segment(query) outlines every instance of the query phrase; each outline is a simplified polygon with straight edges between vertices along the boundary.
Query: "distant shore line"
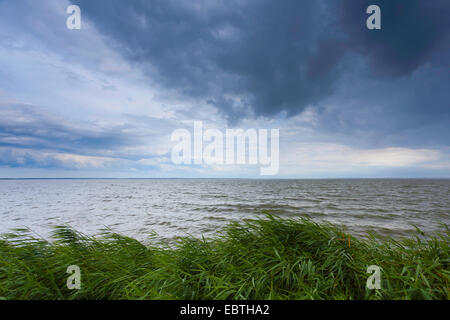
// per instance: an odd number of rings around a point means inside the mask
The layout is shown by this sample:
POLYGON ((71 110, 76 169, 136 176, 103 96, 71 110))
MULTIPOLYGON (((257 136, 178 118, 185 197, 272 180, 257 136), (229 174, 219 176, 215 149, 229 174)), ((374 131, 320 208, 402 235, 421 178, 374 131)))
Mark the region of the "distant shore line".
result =
POLYGON ((284 180, 288 181, 303 180, 307 181, 312 180, 381 180, 450 180, 450 177, 375 177, 354 177, 332 178, 281 178, 283 177, 263 178, 255 177, 249 178, 235 177, 237 178, 227 177, 170 177, 166 178, 150 177, 147 178, 143 177, 139 178, 129 177, 120 178, 114 177, 109 178, 105 177, 84 178, 82 177, 78 178, 64 177, 59 178, 39 177, 17 178, 4 178, 0 177, 0 181, 3 180, 262 180, 260 181, 269 180, 284 180))

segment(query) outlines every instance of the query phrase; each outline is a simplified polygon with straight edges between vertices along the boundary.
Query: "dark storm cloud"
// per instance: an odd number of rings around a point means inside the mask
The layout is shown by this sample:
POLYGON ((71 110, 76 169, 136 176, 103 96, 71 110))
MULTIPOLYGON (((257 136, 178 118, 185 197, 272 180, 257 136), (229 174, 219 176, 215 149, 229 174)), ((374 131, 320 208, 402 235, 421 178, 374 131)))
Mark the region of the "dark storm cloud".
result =
POLYGON ((433 53, 443 50, 450 40, 449 36, 450 26, 450 6, 448 0, 432 0, 428 1, 418 0, 360 0, 358 1, 343 1, 339 9, 339 22, 343 30, 347 35, 347 46, 351 49, 366 55, 369 59, 373 70, 379 74, 383 73, 394 76, 400 76, 409 74, 414 71, 422 64, 429 62, 449 67, 447 55, 447 62, 432 60, 433 53), (378 5, 381 10, 382 29, 370 32, 365 27, 366 16, 361 14, 368 6, 373 4, 378 5))
POLYGON ((330 53, 329 61, 337 61, 345 51, 347 56, 360 57, 352 64, 347 64, 348 68, 353 68, 353 73, 347 72, 342 74, 338 84, 339 89, 327 102, 341 107, 322 114, 321 121, 323 130, 343 133, 347 143, 369 147, 403 146, 424 147, 450 145, 450 89, 450 18, 450 7, 448 1, 442 0, 431 1, 375 0, 343 1, 338 9, 338 25, 345 37, 338 42, 337 50, 324 50, 330 53), (368 31, 365 27, 366 16, 359 15, 371 4, 377 4, 381 10, 381 30, 368 31))
POLYGON ((385 81, 379 81, 371 79, 362 79, 359 74, 345 76, 340 82, 335 94, 323 102, 330 107, 321 111, 319 120, 321 131, 339 133, 340 136, 334 135, 334 139, 339 139, 343 143, 361 147, 384 147, 397 146, 420 147, 437 147, 450 144, 450 109, 449 105, 450 95, 448 88, 450 81, 450 76, 447 70, 437 70, 431 67, 425 67, 411 75, 385 81))
MULTIPOLYGON (((255 115, 272 116, 284 110, 290 115, 297 114, 309 105, 316 105, 331 94, 344 71, 344 66, 349 70, 362 67, 350 60, 354 54, 362 54, 364 64, 377 76, 393 78, 410 74, 420 66, 430 61, 432 54, 443 47, 449 35, 449 6, 447 0, 419 1, 383 0, 325 1, 172 1, 123 0, 101 1, 81 1, 73 1, 82 7, 83 13, 105 34, 109 36, 128 59, 142 65, 159 85, 173 89, 185 95, 202 99, 217 107, 233 122, 240 118, 255 115), (366 27, 366 8, 371 4, 378 4, 382 11, 382 30, 369 31, 366 27)), ((448 54, 444 56, 448 63, 448 54)))
POLYGON ((331 70, 310 76, 309 65, 314 56, 316 42, 319 36, 327 30, 329 19, 317 19, 320 15, 326 17, 331 14, 321 1, 300 2, 296 1, 203 1, 197 2, 175 1, 75 1, 99 29, 116 41, 119 48, 123 45, 123 52, 131 60, 148 66, 147 70, 159 85, 176 89, 183 94, 203 99, 221 109, 231 120, 254 113, 258 115, 273 115, 283 110, 296 113, 309 104, 318 102, 322 96, 329 92, 336 74, 331 70))

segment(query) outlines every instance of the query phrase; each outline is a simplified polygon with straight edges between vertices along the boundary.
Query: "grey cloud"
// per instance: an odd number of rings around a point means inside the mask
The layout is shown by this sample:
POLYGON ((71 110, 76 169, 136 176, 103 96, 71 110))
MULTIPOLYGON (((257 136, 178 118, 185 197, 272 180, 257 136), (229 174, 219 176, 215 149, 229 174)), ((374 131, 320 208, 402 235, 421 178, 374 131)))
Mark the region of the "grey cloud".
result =
POLYGON ((0 119, 0 146, 6 146, 18 148, 27 148, 31 147, 36 150, 51 150, 61 152, 71 152, 83 155, 102 155, 107 154, 109 150, 117 149, 124 146, 137 145, 144 140, 140 137, 127 132, 131 128, 130 124, 125 125, 111 125, 107 127, 100 127, 96 123, 82 122, 75 122, 50 113, 41 108, 33 106, 20 104, 11 105, 9 104, 0 104, 0 111, 2 115, 0 119))
MULTIPOLYGON (((448 145, 449 129, 448 86, 450 82, 448 70, 450 51, 449 30, 449 7, 446 0, 422 1, 383 0, 313 1, 213 1, 82 0, 73 2, 81 6, 83 19, 99 30, 108 44, 147 74, 151 85, 157 85, 190 98, 198 99, 216 107, 234 124, 240 119, 257 116, 273 116, 284 110, 288 116, 296 114, 313 105, 318 111, 320 130, 332 132, 335 139, 343 133, 343 140, 376 145, 448 145), (370 4, 379 4, 382 10, 382 31, 368 31, 365 27, 365 8, 370 4), (336 106, 332 111, 325 111, 324 104, 336 106)), ((93 155, 124 154, 125 147, 146 144, 150 136, 161 135, 161 131, 148 132, 149 128, 161 128, 160 120, 124 117, 125 124, 102 128, 92 124, 82 124, 45 114, 30 106, 18 105, 1 109, 3 117, 0 121, 0 144, 4 146, 49 149, 93 155)), ((51 49, 63 54, 68 61, 82 62, 93 68, 98 68, 105 50, 101 43, 94 42, 93 29, 82 29, 79 34, 68 31, 63 21, 53 21, 56 12, 64 21, 64 6, 54 1, 44 2, 20 1, 31 6, 17 5, 0 12, 10 28, 0 32, 19 31, 43 42, 51 49)), ((114 61, 108 61, 108 70, 114 70, 114 61)), ((16 45, 12 34, 8 41, 16 45)))
POLYGON ((446 63, 448 68, 448 51, 446 56, 447 62, 435 58, 437 52, 448 50, 448 45, 450 38, 450 7, 448 1, 444 0, 423 1, 419 0, 361 0, 357 1, 343 1, 339 9, 340 18, 339 22, 342 29, 348 36, 346 43, 350 50, 356 51, 366 55, 371 63, 372 69, 377 75, 402 76, 410 74, 423 64, 427 62, 442 66, 446 63), (369 5, 377 5, 381 8, 382 26, 381 30, 368 32, 365 26, 366 15, 361 15, 369 5))
POLYGON ((333 133, 333 139, 340 139, 343 143, 365 147, 407 146, 414 147, 436 147, 450 145, 450 110, 448 101, 450 101, 450 92, 446 89, 450 81, 450 74, 444 70, 429 67, 424 68, 408 77, 403 77, 390 81, 383 81, 371 79, 362 79, 357 75, 347 76, 340 82, 335 94, 324 101, 325 108, 319 109, 319 119, 321 132, 333 133))
POLYGON ((271 116, 285 109, 293 114, 303 109, 306 105, 317 102, 330 91, 336 74, 331 73, 316 75, 316 81, 310 81, 308 65, 313 58, 315 42, 319 35, 327 29, 327 21, 320 22, 316 17, 326 8, 321 1, 308 2, 288 1, 279 2, 267 1, 251 1, 243 2, 233 1, 201 2, 205 8, 195 7, 192 2, 178 1, 108 1, 73 1, 82 7, 84 12, 102 32, 124 45, 123 53, 132 61, 148 67, 147 72, 159 85, 177 89, 180 93, 206 101, 218 107, 232 121, 251 114, 271 116))
MULTIPOLYGON (((233 124, 241 118, 256 116, 272 116, 286 110, 287 115, 295 115, 310 105, 319 105, 333 94, 343 75, 358 69, 369 70, 365 76, 379 78, 386 82, 409 75, 422 66, 431 63, 438 66, 446 64, 433 53, 448 50, 449 28, 449 6, 446 0, 426 1, 379 0, 375 1, 360 0, 335 2, 325 1, 190 1, 90 1, 72 1, 81 6, 84 14, 106 35, 121 45, 116 45, 129 60, 145 69, 149 76, 161 86, 176 90, 183 95, 197 98, 217 107, 233 124), (382 10, 382 30, 370 31, 365 27, 366 9, 369 4, 379 4, 382 10)), ((449 51, 445 51, 440 57, 448 61, 449 51)))

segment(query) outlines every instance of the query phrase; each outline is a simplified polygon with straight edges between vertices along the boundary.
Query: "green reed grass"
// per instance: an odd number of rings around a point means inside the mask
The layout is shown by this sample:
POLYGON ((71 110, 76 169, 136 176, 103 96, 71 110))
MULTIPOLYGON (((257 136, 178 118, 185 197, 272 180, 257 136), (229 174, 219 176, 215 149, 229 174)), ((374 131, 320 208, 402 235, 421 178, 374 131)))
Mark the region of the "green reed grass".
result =
POLYGON ((0 298, 5 299, 449 299, 449 230, 444 226, 444 233, 425 237, 419 229, 416 237, 399 241, 392 239, 381 239, 373 235, 361 239, 345 234, 341 228, 325 223, 317 223, 307 218, 283 219, 268 215, 264 218, 230 224, 213 239, 181 238, 174 244, 165 244, 150 236, 150 245, 144 245, 136 240, 109 232, 104 233, 100 238, 89 237, 76 232, 67 227, 57 227, 54 231, 54 241, 48 242, 31 234, 30 230, 17 229, 0 239, 0 298), (379 291, 366 289, 367 270, 368 265, 377 265, 382 268, 382 287, 379 291), (81 290, 68 290, 66 286, 67 275, 66 270, 69 265, 78 265, 81 269, 81 290))

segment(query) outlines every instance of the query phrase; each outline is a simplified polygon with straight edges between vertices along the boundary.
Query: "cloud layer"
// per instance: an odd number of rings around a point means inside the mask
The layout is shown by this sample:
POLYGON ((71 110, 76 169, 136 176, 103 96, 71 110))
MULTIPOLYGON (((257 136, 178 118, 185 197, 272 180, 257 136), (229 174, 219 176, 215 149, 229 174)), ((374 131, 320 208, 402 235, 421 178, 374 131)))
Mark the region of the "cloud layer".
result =
MULTIPOLYGON (((120 44, 121 51, 127 59, 144 67, 149 77, 165 87, 177 90, 182 94, 207 101, 218 108, 234 123, 241 118, 254 115, 273 116, 283 111, 290 115, 298 114, 310 105, 319 105, 334 92, 335 87, 340 84, 346 74, 357 72, 390 84, 403 92, 408 89, 397 84, 396 79, 409 76, 423 66, 440 68, 445 65, 443 58, 448 62, 450 33, 449 7, 445 0, 426 2, 418 0, 409 1, 343 1, 336 3, 328 1, 301 1, 289 0, 278 3, 271 1, 200 1, 196 2, 174 1, 124 1, 115 0, 106 2, 96 1, 76 1, 100 30, 120 44), (364 10, 371 4, 378 4, 382 11, 382 30, 368 32, 365 21, 368 16, 364 10)), ((422 99, 437 102, 435 108, 441 111, 448 96, 435 98, 429 93, 424 93, 422 99)), ((403 111, 417 112, 416 105, 403 111)), ((448 73, 443 80, 448 83, 448 73)))
POLYGON ((191 128, 192 120, 202 120, 208 127, 280 128, 280 176, 334 176, 337 171, 343 176, 382 176, 399 174, 409 176, 450 176, 449 156, 450 138, 450 72, 450 7, 446 0, 423 1, 415 0, 296 1, 288 0, 277 2, 267 0, 233 1, 193 1, 103 0, 45 1, 0 1, 0 176, 9 176, 21 168, 84 172, 95 170, 96 175, 146 176, 254 176, 259 168, 237 167, 176 167, 170 161, 170 133, 177 128, 191 128), (366 27, 366 7, 372 3, 381 7, 382 29, 369 31, 366 27), (66 7, 72 3, 81 6, 82 30, 66 29, 66 7))

